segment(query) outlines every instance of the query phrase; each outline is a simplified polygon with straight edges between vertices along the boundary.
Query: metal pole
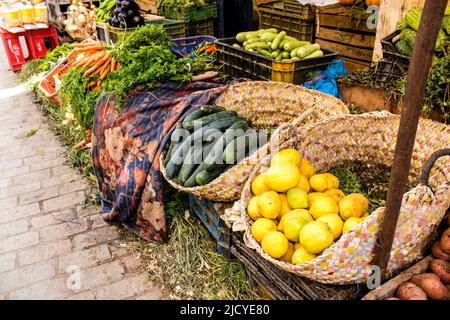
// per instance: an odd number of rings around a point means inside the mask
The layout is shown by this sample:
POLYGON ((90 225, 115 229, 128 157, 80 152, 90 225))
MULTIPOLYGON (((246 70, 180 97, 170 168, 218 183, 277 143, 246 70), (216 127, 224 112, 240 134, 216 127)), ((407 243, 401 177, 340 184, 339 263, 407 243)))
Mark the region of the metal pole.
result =
POLYGON ((381 275, 383 281, 387 266, 397 223, 402 199, 407 181, 418 123, 422 108, 425 88, 439 30, 441 26, 445 10, 447 4, 447 0, 427 0, 423 11, 419 29, 414 47, 407 77, 406 90, 403 102, 403 106, 397 138, 391 175, 387 197, 387 201, 378 241, 378 249, 375 264, 380 267, 381 275))

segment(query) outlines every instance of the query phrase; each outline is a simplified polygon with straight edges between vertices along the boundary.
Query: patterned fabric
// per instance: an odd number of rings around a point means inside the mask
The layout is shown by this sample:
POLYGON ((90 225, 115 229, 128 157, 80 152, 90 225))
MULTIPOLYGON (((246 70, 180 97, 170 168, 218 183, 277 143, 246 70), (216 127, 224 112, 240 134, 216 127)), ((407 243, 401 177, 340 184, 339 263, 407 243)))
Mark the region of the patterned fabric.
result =
POLYGON ((163 178, 160 172, 159 157, 175 125, 194 109, 206 104, 213 100, 227 88, 217 84, 200 82, 184 85, 172 82, 157 86, 152 90, 148 90, 141 87, 131 90, 128 94, 120 115, 116 111, 115 98, 107 95, 102 96, 99 100, 95 114, 92 141, 92 151, 93 163, 99 186, 104 220, 120 222, 144 239, 159 242, 166 241, 168 237, 164 211, 163 186, 163 178))

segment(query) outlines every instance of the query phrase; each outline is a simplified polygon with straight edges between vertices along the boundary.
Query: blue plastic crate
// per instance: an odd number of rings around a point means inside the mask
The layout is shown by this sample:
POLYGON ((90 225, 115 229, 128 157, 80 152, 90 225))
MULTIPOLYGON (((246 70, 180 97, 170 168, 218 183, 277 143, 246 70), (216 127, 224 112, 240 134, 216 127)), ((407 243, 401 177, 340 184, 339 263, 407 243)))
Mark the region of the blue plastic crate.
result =
POLYGON ((172 47, 172 51, 178 55, 183 56, 182 52, 183 53, 189 54, 193 52, 197 47, 199 45, 204 42, 213 42, 217 40, 215 37, 206 35, 202 35, 198 36, 195 36, 183 38, 175 39, 172 41, 177 45, 176 47, 172 47))
POLYGON ((217 210, 214 206, 215 203, 206 199, 199 198, 189 195, 189 209, 191 214, 194 215, 194 214, 201 220, 217 243, 216 252, 225 256, 229 258, 232 256, 231 251, 231 231, 225 223, 219 216, 223 213, 219 211, 224 209, 222 202, 221 205, 221 209, 217 210))

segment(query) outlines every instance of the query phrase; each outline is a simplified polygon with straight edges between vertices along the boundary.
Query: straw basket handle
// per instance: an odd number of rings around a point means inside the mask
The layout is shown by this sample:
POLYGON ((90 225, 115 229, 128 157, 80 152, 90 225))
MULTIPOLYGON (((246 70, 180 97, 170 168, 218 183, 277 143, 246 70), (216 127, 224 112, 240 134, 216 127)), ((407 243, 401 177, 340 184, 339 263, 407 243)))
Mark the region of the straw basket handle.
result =
POLYGON ((450 156, 450 148, 444 148, 446 149, 441 149, 433 153, 427 161, 424 167, 423 172, 419 181, 419 183, 429 187, 429 179, 431 170, 435 163, 440 157, 445 156, 450 156))
POLYGON ((310 109, 304 112, 292 122, 290 123, 285 123, 279 126, 273 133, 270 139, 270 150, 271 152, 278 151, 278 149, 280 145, 279 140, 281 132, 282 132, 287 129, 291 129, 296 133, 295 137, 298 138, 298 131, 297 127, 311 116, 313 115, 316 118, 318 118, 318 114, 315 109, 310 109))

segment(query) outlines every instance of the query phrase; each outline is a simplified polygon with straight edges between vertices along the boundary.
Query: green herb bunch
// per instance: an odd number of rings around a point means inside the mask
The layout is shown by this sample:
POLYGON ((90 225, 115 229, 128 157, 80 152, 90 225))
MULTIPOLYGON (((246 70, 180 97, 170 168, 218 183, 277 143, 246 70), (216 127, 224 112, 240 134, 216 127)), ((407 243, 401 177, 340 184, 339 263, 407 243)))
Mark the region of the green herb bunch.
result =
POLYGON ((206 5, 209 1, 210 0, 158 0, 157 3, 158 8, 168 8, 172 9, 177 10, 184 8, 199 7, 206 5))

